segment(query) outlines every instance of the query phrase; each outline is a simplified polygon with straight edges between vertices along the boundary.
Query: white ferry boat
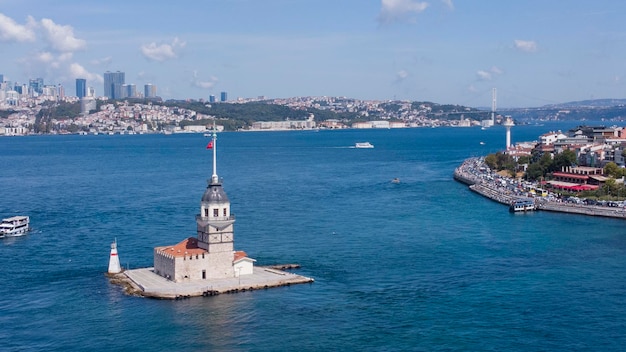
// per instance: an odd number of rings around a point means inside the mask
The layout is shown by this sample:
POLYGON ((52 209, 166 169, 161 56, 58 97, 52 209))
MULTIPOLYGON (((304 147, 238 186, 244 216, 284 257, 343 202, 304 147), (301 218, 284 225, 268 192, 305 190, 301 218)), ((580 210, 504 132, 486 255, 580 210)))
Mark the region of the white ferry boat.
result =
POLYGON ((509 208, 510 213, 511 212, 523 212, 532 211, 536 210, 535 203, 531 200, 527 200, 519 199, 512 202, 509 208))
POLYGON ((0 225, 0 238, 4 237, 8 237, 19 236, 26 234, 29 230, 29 216, 14 216, 12 217, 3 219, 0 225))
POLYGON ((355 144, 355 148, 363 149, 366 148, 374 148, 374 147, 371 143, 367 142, 358 142, 355 144))

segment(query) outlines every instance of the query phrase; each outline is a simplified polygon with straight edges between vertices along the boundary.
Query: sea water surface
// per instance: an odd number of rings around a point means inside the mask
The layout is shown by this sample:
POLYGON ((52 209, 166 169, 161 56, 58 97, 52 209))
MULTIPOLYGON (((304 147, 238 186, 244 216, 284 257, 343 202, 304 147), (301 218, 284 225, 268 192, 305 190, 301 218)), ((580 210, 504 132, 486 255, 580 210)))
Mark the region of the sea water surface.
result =
MULTIPOLYGON (((626 344, 626 222, 619 220, 550 213, 510 214, 506 207, 478 196, 452 179, 453 170, 467 157, 484 155, 504 148, 504 129, 496 126, 490 129, 462 128, 226 133, 218 135, 218 172, 236 215, 235 246, 257 260, 257 264, 300 263, 302 268, 294 272, 314 278, 316 283, 181 301, 156 300, 127 296, 105 278, 111 241, 117 240, 122 266, 132 268, 152 266, 152 247, 173 244, 195 234, 195 215, 212 169, 212 152, 204 148, 209 140, 201 135, 43 136, 0 138, 0 216, 30 215, 33 231, 25 237, 0 240, 0 349, 10 351, 131 351, 333 351, 529 351, 622 350, 626 344), (368 141, 375 145, 375 149, 354 149, 354 143, 368 141)), ((514 141, 533 140, 554 126, 516 126, 512 132, 514 141)))

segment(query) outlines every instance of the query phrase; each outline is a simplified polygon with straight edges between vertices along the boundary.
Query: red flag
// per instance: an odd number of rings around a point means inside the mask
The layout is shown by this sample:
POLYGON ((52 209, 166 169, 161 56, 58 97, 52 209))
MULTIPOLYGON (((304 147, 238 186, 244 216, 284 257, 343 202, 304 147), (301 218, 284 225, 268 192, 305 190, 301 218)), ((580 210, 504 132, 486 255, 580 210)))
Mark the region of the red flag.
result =
POLYGON ((206 149, 212 149, 213 147, 213 141, 211 140, 206 147, 206 149))

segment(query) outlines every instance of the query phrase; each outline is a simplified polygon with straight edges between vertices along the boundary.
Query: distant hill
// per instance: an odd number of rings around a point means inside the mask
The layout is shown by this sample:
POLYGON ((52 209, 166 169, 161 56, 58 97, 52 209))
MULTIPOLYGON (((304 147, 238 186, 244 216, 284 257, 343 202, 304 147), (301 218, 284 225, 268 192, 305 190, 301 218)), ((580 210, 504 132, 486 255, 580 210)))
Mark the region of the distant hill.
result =
POLYGON ((544 105, 543 108, 577 108, 592 107, 603 108, 621 106, 626 106, 626 99, 594 99, 592 100, 575 101, 557 104, 544 105))

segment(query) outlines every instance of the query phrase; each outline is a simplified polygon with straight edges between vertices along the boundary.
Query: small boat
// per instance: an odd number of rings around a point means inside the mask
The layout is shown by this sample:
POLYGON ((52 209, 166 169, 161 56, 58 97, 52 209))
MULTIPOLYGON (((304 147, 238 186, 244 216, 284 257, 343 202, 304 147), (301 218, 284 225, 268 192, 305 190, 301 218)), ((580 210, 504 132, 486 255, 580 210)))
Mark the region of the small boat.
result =
POLYGON ((371 143, 367 142, 358 142, 355 144, 355 148, 363 149, 368 148, 374 148, 374 147, 371 143))
POLYGON ((480 144, 481 145, 485 145, 485 142, 481 141, 480 144))
POLYGON ((400 182, 400 179, 399 178, 395 178, 390 182, 397 184, 401 183, 400 182))
POLYGON ((531 200, 530 200, 519 199, 512 202, 509 208, 510 213, 511 212, 525 212, 532 211, 536 210, 535 203, 531 200))
POLYGON ((3 219, 0 225, 0 238, 5 237, 10 237, 21 236, 25 234, 29 231, 29 216, 14 216, 12 217, 3 219))

